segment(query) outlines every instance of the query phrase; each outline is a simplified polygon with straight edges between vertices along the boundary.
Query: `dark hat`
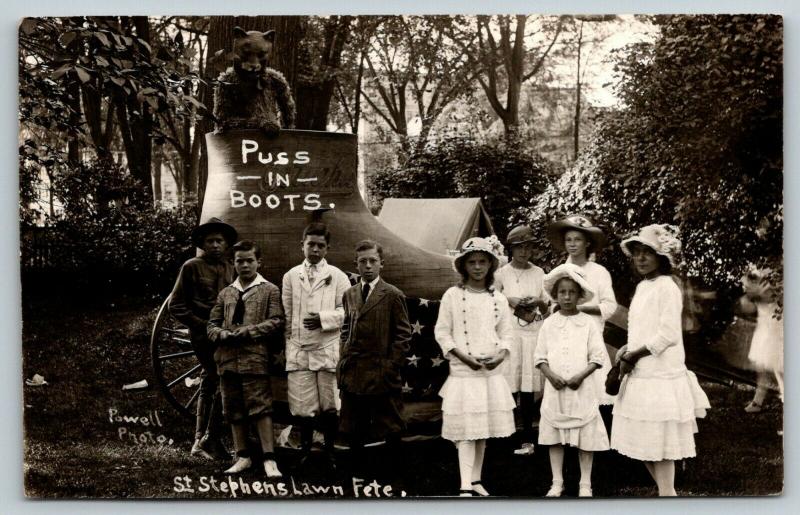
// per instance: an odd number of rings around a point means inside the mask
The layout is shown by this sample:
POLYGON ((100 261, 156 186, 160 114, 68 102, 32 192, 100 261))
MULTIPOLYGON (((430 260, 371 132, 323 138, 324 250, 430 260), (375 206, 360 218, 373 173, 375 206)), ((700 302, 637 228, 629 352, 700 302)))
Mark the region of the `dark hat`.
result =
POLYGON ((534 237, 532 229, 526 225, 521 225, 516 227, 515 227, 508 233, 506 241, 506 246, 513 246, 528 242, 534 241, 534 237))
POLYGON ((207 235, 216 232, 221 233, 227 242, 229 246, 235 243, 238 235, 236 230, 230 225, 215 217, 211 217, 207 222, 196 227, 192 232, 191 236, 193 244, 198 248, 202 248, 203 241, 207 235))
POLYGON ((549 240, 555 249, 565 251, 564 238, 564 232, 571 230, 576 230, 585 233, 592 243, 591 251, 596 252, 602 248, 607 243, 607 239, 603 231, 592 222, 588 217, 581 215, 570 215, 549 225, 547 232, 549 240))

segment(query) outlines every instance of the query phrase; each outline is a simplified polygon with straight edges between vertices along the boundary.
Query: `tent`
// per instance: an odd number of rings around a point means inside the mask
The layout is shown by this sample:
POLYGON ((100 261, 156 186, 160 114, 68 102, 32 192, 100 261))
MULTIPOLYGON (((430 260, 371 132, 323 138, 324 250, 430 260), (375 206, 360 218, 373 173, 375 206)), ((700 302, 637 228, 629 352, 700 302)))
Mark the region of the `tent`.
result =
POLYGON ((406 199, 386 198, 378 218, 379 222, 395 234, 423 249, 440 254, 449 254, 458 249, 465 240, 476 236, 487 237, 494 234, 494 229, 480 198, 406 199))

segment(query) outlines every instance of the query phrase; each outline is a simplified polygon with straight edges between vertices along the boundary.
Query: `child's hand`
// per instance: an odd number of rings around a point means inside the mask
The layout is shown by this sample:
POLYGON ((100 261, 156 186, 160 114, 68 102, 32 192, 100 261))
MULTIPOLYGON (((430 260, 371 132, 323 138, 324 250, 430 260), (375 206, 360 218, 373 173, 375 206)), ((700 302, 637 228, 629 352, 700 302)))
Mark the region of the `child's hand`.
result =
POLYGON ((556 390, 560 390, 564 388, 567 384, 565 380, 557 374, 551 372, 551 373, 546 376, 552 385, 556 390))
POLYGON ((619 363, 622 357, 627 350, 627 345, 628 344, 624 345, 618 349, 615 355, 615 364, 619 363))
POLYGON ((307 317, 303 319, 303 325, 306 330, 314 330, 318 329, 322 327, 319 313, 309 313, 307 317))
POLYGON ((489 370, 493 370, 498 366, 505 360, 508 355, 509 350, 503 349, 493 356, 488 360, 484 362, 484 366, 489 370))
POLYGON ((585 378, 582 374, 577 374, 566 380, 566 384, 569 388, 573 390, 577 390, 580 386, 585 378))
POLYGON ((468 355, 462 355, 458 357, 468 366, 473 370, 479 370, 485 365, 472 356, 468 355))

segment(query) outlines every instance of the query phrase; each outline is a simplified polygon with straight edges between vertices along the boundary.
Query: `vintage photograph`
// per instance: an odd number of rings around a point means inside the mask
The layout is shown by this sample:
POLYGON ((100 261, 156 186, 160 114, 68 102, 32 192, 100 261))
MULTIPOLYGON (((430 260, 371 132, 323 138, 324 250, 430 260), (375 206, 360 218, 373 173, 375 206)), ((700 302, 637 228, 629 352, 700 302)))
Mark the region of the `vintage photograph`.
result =
POLYGON ((30 498, 165 499, 631 498, 776 496, 784 492, 783 159, 783 18, 774 14, 203 16, 84 16, 23 18, 18 25, 19 199, 25 495, 30 498))

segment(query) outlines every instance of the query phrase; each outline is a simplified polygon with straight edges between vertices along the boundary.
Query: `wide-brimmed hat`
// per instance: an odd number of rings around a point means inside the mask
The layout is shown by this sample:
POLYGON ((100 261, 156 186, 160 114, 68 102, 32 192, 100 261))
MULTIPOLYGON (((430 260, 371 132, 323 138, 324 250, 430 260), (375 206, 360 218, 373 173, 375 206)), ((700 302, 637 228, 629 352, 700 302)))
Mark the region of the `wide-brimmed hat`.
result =
POLYGON ((553 247, 559 250, 565 251, 564 238, 564 232, 571 230, 575 230, 585 233, 592 243, 591 252, 598 252, 607 242, 607 237, 600 228, 595 225, 591 219, 583 215, 577 214, 573 214, 550 224, 547 230, 547 236, 553 247))
POLYGON ((553 288, 561 278, 569 278, 577 283, 582 288, 583 294, 575 304, 583 304, 591 300, 595 294, 593 289, 588 281, 585 273, 582 268, 571 263, 565 263, 556 267, 544 276, 543 281, 543 287, 547 295, 556 300, 551 293, 553 288))
POLYGON ((678 232, 677 227, 666 224, 654 224, 643 227, 638 233, 623 240, 620 245, 622 250, 625 255, 630 257, 632 255, 631 246, 634 243, 639 243, 648 247, 653 250, 656 254, 666 257, 672 266, 676 266, 678 262, 682 246, 681 241, 677 238, 678 232))
POLYGON ((524 243, 534 241, 534 237, 532 229, 526 225, 521 225, 513 228, 508 234, 506 240, 506 246, 510 247, 524 243))
POLYGON ((467 240, 463 243, 459 252, 455 257, 453 266, 456 271, 460 273, 459 267, 465 256, 474 252, 482 252, 488 255, 492 261, 492 266, 495 271, 499 265, 500 259, 504 251, 503 246, 495 235, 486 238, 474 237, 467 240))
POLYGON ((199 248, 202 248, 203 242, 207 235, 216 232, 222 234, 229 246, 235 243, 238 235, 237 231, 230 225, 215 217, 213 217, 205 223, 198 226, 192 231, 191 238, 194 245, 199 248))

